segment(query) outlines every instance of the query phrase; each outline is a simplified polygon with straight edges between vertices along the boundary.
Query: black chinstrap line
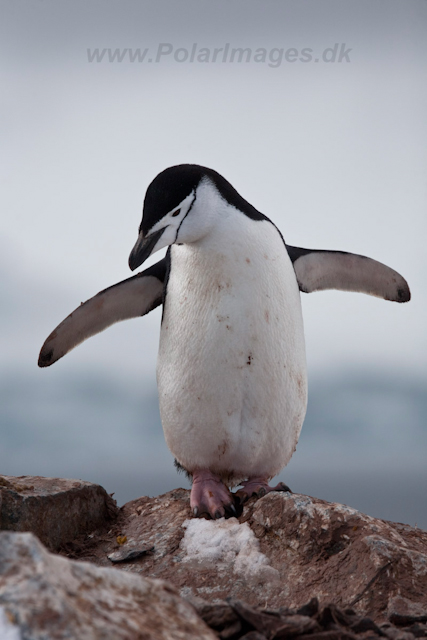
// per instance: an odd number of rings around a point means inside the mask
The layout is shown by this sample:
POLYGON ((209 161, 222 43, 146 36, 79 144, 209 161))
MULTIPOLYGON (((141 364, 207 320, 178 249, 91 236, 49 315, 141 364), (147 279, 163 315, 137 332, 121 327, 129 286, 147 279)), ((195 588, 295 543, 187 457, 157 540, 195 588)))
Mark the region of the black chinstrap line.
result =
POLYGON ((195 190, 194 193, 194 197, 189 207, 187 212, 183 218, 177 230, 175 239, 174 244, 177 242, 179 232, 182 225, 184 221, 190 212, 196 200, 197 196, 197 194, 195 190))

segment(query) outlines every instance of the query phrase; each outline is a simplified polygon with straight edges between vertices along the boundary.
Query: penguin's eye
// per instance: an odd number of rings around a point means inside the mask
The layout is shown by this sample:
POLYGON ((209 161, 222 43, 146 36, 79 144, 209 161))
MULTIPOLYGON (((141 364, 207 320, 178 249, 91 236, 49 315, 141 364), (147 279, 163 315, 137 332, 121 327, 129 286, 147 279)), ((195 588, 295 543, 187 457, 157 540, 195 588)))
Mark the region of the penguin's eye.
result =
POLYGON ((178 209, 172 213, 171 216, 174 217, 178 216, 179 215, 181 210, 179 209, 178 209))

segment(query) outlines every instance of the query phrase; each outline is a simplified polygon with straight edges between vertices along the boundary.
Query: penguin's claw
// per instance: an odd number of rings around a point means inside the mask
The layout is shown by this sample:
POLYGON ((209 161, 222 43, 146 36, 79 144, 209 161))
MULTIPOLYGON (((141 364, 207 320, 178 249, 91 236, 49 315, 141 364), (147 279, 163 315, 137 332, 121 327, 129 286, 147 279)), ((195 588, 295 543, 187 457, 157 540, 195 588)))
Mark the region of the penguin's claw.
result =
POLYGON ((268 484, 268 478, 255 477, 241 483, 243 488, 238 490, 235 495, 240 501, 241 505, 253 496, 260 498, 273 491, 291 492, 290 488, 284 483, 280 482, 274 487, 270 487, 268 484))
POLYGON ((285 483, 281 482, 279 482, 277 486, 272 490, 278 491, 282 491, 286 492, 293 493, 291 489, 285 483))
POLYGON ((233 496, 228 489, 223 483, 219 477, 207 470, 196 470, 193 474, 193 482, 190 499, 190 504, 193 515, 197 517, 207 513, 213 519, 218 519, 231 514, 235 515, 236 513, 233 502, 233 496))
POLYGON ((239 501, 240 505, 242 505, 249 499, 249 495, 243 490, 238 490, 235 494, 236 497, 239 501))

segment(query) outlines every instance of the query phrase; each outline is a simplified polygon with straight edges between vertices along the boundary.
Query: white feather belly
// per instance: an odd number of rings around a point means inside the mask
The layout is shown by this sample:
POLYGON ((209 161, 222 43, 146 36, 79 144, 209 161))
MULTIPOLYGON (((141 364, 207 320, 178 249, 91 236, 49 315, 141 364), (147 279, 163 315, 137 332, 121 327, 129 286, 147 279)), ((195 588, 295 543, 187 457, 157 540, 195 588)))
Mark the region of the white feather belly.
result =
POLYGON ((222 232, 221 227, 198 243, 171 247, 171 268, 161 332, 157 372, 161 415, 166 441, 175 458, 190 472, 200 468, 207 468, 218 474, 231 485, 251 476, 264 475, 273 478, 288 461, 295 449, 306 411, 307 391, 303 326, 299 291, 293 267, 280 235, 270 222, 252 220, 234 211, 222 232))

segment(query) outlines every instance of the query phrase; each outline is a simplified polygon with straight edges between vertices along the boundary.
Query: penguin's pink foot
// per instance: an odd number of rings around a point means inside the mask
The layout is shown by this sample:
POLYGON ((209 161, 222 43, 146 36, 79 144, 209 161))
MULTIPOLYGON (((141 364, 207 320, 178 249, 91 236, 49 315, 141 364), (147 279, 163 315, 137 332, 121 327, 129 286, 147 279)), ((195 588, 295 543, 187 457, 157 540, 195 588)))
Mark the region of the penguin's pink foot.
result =
POLYGON ((252 496, 262 497, 268 493, 274 491, 291 492, 290 488, 282 482, 278 483, 275 487, 270 487, 268 484, 268 479, 265 477, 255 477, 242 482, 241 484, 243 488, 238 490, 235 495, 240 501, 241 505, 252 496))
POLYGON ((205 513, 209 514, 214 520, 229 515, 236 515, 233 495, 223 483, 220 478, 208 470, 197 470, 193 472, 193 481, 190 499, 190 504, 193 515, 197 517, 205 513))

